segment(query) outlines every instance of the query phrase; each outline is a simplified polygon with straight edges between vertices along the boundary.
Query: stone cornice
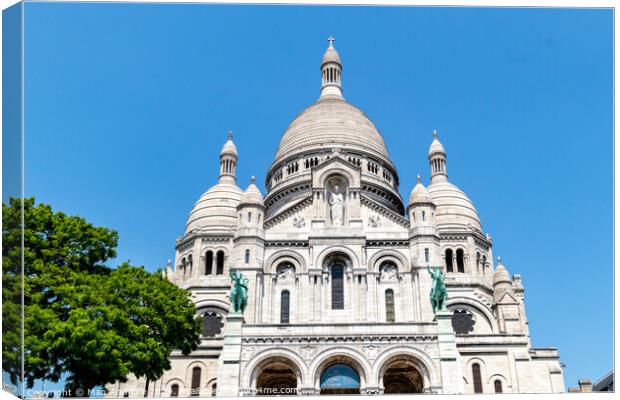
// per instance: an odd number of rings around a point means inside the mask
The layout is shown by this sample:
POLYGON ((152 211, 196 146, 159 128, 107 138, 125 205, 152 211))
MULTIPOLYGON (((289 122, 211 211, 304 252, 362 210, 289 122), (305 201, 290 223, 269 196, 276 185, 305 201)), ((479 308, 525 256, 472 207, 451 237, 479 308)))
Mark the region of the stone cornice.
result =
POLYGON ((206 232, 195 232, 181 239, 182 240, 177 240, 175 248, 178 251, 183 251, 190 247, 193 245, 193 241, 198 238, 203 242, 227 242, 234 238, 234 234, 232 231, 229 233, 220 233, 214 234, 206 232))

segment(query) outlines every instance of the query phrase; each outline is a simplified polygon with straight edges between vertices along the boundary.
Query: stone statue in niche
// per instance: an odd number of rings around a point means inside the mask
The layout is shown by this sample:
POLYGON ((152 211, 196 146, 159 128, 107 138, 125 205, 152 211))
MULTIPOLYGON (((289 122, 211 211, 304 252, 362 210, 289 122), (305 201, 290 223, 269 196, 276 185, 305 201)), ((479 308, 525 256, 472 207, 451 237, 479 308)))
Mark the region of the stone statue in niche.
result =
POLYGON ((277 271, 277 280, 280 281, 285 281, 292 280, 295 274, 295 268, 291 265, 286 265, 279 267, 277 271))
POLYGON ((333 188, 333 190, 329 198, 330 212, 333 225, 343 225, 344 205, 344 196, 341 192, 340 187, 337 183, 333 188))
POLYGON ((391 264, 385 264, 381 266, 380 275, 380 281, 384 282, 391 281, 396 281, 397 279, 397 268, 395 265, 391 264))

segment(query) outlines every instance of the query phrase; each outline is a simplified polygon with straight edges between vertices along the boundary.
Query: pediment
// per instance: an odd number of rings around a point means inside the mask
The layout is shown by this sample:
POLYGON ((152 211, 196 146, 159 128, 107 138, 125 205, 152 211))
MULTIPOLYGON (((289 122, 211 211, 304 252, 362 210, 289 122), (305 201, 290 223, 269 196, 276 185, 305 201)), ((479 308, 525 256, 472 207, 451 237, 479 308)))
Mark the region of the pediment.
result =
POLYGON ((504 293, 500 298, 497 303, 500 304, 518 304, 518 300, 509 292, 504 292, 504 293))
POLYGON ((309 213, 310 207, 313 202, 313 197, 311 194, 291 204, 272 217, 265 221, 264 225, 265 229, 271 229, 284 224, 290 224, 292 227, 300 229, 300 230, 309 225, 311 217, 309 213))
POLYGON ((388 226, 395 225, 404 228, 409 228, 409 221, 404 217, 398 214, 392 210, 363 195, 360 196, 361 200, 362 209, 367 211, 363 213, 366 217, 367 221, 365 221, 369 228, 378 228, 382 226, 386 227, 388 226))

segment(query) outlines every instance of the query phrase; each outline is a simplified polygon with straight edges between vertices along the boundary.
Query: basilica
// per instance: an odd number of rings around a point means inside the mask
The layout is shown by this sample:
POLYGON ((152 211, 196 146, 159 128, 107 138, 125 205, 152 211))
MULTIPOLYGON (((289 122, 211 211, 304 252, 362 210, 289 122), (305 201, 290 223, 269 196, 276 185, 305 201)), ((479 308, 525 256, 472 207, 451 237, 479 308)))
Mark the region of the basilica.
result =
MULTIPOLYGON (((399 175, 378 129, 366 114, 344 98, 342 83, 343 64, 331 38, 320 65, 321 87, 319 98, 296 116, 285 130, 266 176, 264 196, 253 180, 243 190, 236 178, 237 163, 242 159, 230 133, 220 153, 219 180, 198 199, 189 213, 184 234, 175 243, 176 257, 165 273, 172 282, 188 290, 204 323, 200 347, 188 356, 173 351, 170 370, 148 386, 148 397, 356 394, 394 394, 555 393, 564 391, 563 373, 557 349, 533 347, 530 339, 522 277, 517 274, 511 276, 500 258, 493 259, 493 238, 484 231, 473 201, 449 179, 447 153, 437 132, 428 133, 430 182, 418 179, 405 202, 399 193, 399 175), (247 305, 242 313, 234 313, 229 300, 231 285, 229 274, 234 268, 247 280, 247 305), (443 310, 434 311, 430 301, 432 267, 442 268, 448 300, 443 310)), ((143 397, 145 388, 144 379, 134 379, 108 386, 108 397, 143 397)))

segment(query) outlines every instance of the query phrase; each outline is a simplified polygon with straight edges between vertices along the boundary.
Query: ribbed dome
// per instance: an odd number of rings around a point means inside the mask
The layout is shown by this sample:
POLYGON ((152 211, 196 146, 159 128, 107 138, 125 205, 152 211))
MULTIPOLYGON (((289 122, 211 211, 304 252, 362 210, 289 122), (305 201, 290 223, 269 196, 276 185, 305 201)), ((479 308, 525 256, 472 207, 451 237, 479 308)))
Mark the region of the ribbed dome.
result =
POLYGON ((421 182, 419 174, 417 178, 417 183, 413 189, 410 195, 409 202, 409 206, 414 204, 425 203, 432 203, 433 201, 430 194, 428 190, 421 182))
POLYGON ((319 149, 336 145, 354 149, 364 150, 389 160, 389 155, 382 137, 373 122, 360 110, 343 99, 335 97, 323 97, 300 113, 290 124, 282 137, 275 159, 280 159, 301 151, 306 151, 312 149, 319 149))
POLYGON ((232 182, 221 182, 212 187, 199 198, 189 215, 186 226, 186 235, 195 230, 199 231, 208 229, 209 232, 218 231, 229 231, 235 228, 237 221, 237 206, 241 200, 242 191, 237 185, 232 182))
POLYGON ((231 155, 238 156, 237 150, 236 146, 232 140, 232 132, 229 132, 228 139, 228 141, 224 144, 220 153, 220 156, 225 155, 231 155))
POLYGON ((252 181, 250 185, 246 189, 243 193, 241 197, 240 204, 257 205, 264 206, 263 196, 258 188, 255 184, 254 177, 252 177, 252 181))
POLYGON ((436 221, 438 229, 445 228, 465 228, 469 225, 481 231, 482 230, 478 214, 473 204, 466 194, 453 184, 446 181, 431 183, 428 189, 436 206, 436 221))
POLYGON ((333 46, 330 46, 326 51, 323 56, 322 60, 322 64, 324 64, 328 62, 335 62, 339 64, 341 64, 340 56, 336 50, 333 46))
POLYGON ((440 141, 439 141, 437 136, 437 132, 436 129, 433 133, 434 139, 431 144, 429 148, 429 153, 428 151, 429 156, 436 153, 446 153, 444 148, 440 141))

